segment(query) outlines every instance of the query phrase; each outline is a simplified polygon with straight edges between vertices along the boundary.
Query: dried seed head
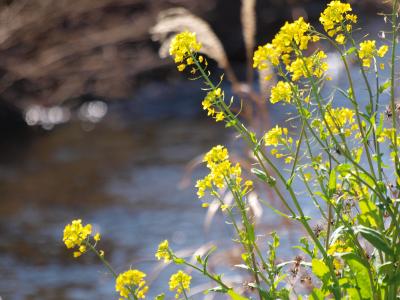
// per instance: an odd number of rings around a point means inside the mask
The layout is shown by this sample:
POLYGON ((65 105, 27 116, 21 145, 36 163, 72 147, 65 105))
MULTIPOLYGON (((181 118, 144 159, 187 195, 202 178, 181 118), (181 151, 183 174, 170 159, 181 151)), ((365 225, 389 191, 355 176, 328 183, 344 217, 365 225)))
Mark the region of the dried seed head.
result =
POLYGON ((318 224, 314 226, 313 231, 316 237, 319 237, 324 230, 324 227, 322 225, 318 224))
MULTIPOLYGON (((391 105, 387 105, 384 113, 387 118, 391 118, 393 115, 392 109, 391 105)), ((395 113, 397 118, 399 118, 400 116, 400 102, 396 102, 395 105, 395 113)))
POLYGON ((310 285, 312 284, 312 280, 311 276, 307 273, 306 272, 304 273, 300 276, 300 280, 301 284, 310 285))

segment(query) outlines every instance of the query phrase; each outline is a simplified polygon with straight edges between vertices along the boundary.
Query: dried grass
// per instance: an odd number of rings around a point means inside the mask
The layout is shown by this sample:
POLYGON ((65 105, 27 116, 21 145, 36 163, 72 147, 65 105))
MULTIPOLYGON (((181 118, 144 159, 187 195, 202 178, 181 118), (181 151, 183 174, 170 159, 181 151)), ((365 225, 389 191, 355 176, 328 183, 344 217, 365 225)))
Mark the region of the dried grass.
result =
POLYGON ((241 16, 242 30, 245 47, 247 60, 247 80, 250 84, 252 82, 253 74, 252 66, 253 52, 255 47, 256 25, 256 14, 255 10, 256 6, 256 0, 242 0, 241 11, 241 16))
MULTIPOLYGON (((0 2, 0 91, 2 100, 8 101, 21 109, 33 103, 51 106, 59 104, 66 100, 88 94, 112 99, 129 97, 134 91, 138 76, 159 68, 168 63, 159 59, 152 46, 148 31, 153 24, 159 11, 171 6, 167 1, 159 0, 15 0, 0 2)), ((200 3, 194 0, 175 0, 175 3, 203 11, 212 0, 205 0, 200 3)))
POLYGON ((153 40, 162 43, 159 51, 160 57, 167 57, 170 42, 174 35, 182 31, 187 30, 196 33, 198 39, 202 45, 202 52, 217 62, 219 67, 225 70, 229 80, 235 83, 237 81, 236 77, 232 71, 226 52, 220 40, 207 22, 191 13, 191 12, 181 7, 167 10, 159 14, 156 25, 152 28, 150 32, 153 40))

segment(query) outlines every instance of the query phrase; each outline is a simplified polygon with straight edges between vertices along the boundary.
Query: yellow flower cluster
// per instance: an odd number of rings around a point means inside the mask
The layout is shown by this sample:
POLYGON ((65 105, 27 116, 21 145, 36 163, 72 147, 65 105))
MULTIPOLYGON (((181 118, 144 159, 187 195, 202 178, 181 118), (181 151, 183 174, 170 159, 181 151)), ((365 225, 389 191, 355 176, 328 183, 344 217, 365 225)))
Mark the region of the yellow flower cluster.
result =
MULTIPOLYGON (((336 254, 347 253, 352 252, 353 250, 351 247, 347 246, 345 242, 340 240, 337 240, 335 243, 330 246, 327 252, 328 254, 332 256, 336 254)), ((335 269, 339 271, 340 270, 343 268, 343 264, 342 261, 336 258, 335 258, 333 262, 335 269)))
POLYGON ((275 147, 282 143, 282 141, 285 139, 284 134, 286 137, 288 133, 288 129, 286 128, 282 128, 277 125, 276 126, 267 132, 264 137, 264 141, 266 146, 273 146, 275 147))
MULTIPOLYGON (((289 150, 292 146, 293 141, 292 137, 288 137, 288 130, 287 128, 283 128, 276 125, 276 126, 268 131, 264 136, 264 142, 266 146, 270 146, 277 147, 281 145, 284 146, 284 149, 289 150)), ((293 156, 289 154, 284 154, 284 153, 279 151, 279 150, 275 148, 271 150, 271 154, 275 156, 276 158, 280 158, 285 157, 285 163, 289 163, 293 160, 293 156)))
POLYGON ((207 111, 207 115, 213 117, 214 117, 217 122, 222 121, 225 119, 225 114, 221 111, 216 111, 215 106, 215 105, 218 100, 218 98, 223 96, 223 94, 220 88, 218 88, 209 92, 208 92, 206 96, 202 102, 203 109, 207 111))
MULTIPOLYGON (((202 179, 197 181, 196 188, 198 189, 197 194, 199 198, 203 198, 207 190, 213 191, 214 187, 219 188, 223 188, 227 181, 237 185, 241 185, 242 179, 241 175, 242 171, 239 164, 232 165, 229 159, 229 155, 228 151, 224 146, 219 145, 212 148, 205 156, 203 160, 206 164, 208 169, 210 169, 210 173, 202 179)), ((249 184, 245 186, 249 189, 249 184)))
POLYGON ((115 288, 122 298, 120 300, 126 299, 130 299, 130 294, 135 294, 136 298, 141 299, 145 298, 145 296, 148 290, 148 286, 146 286, 146 282, 144 279, 146 274, 138 270, 129 270, 125 272, 120 274, 119 274, 116 280, 115 288))
POLYGON ((392 143, 394 144, 395 142, 395 138, 397 138, 397 142, 399 145, 400 137, 397 136, 396 131, 394 128, 384 128, 377 138, 377 140, 379 143, 383 143, 387 138, 392 143))
POLYGON ((324 73, 328 70, 328 64, 323 60, 327 57, 324 51, 320 50, 315 54, 309 57, 300 58, 296 58, 287 68, 288 71, 291 72, 293 81, 296 81, 302 78, 302 77, 307 78, 314 76, 318 78, 322 77, 324 73))
POLYGON ((271 88, 271 93, 270 102, 273 104, 282 101, 289 103, 291 102, 293 92, 292 91, 290 84, 287 82, 279 81, 275 86, 271 88))
POLYGON ((388 46, 386 45, 381 46, 377 51, 376 45, 376 41, 374 40, 367 40, 365 41, 360 43, 359 56, 362 61, 362 63, 363 67, 370 68, 371 64, 371 62, 376 55, 380 57, 384 57, 386 54, 388 50, 388 46))
POLYGON ((325 118, 327 125, 330 129, 333 134, 343 133, 347 137, 351 135, 357 128, 357 124, 353 123, 355 122, 354 118, 355 114, 353 110, 347 108, 341 107, 343 108, 328 108, 325 114, 325 118), (347 127, 351 125, 354 126, 347 127))
POLYGON ((328 5, 326 9, 322 12, 319 20, 330 37, 334 37, 336 34, 336 41, 340 44, 344 44, 346 40, 345 34, 352 30, 352 24, 355 24, 357 21, 357 16, 349 13, 352 11, 350 4, 339 1, 331 1, 328 5))
POLYGON ((176 293, 175 298, 178 299, 181 294, 185 292, 190 290, 191 276, 180 270, 176 273, 171 276, 170 279, 169 283, 169 287, 171 291, 176 291, 176 293))
MULTIPOLYGON (((178 68, 179 71, 183 71, 187 65, 191 65, 194 64, 193 55, 201 49, 201 44, 197 41, 195 33, 185 31, 176 35, 171 42, 169 52, 171 56, 174 56, 175 63, 179 63, 178 68)), ((204 58, 199 57, 200 62, 204 58)))
POLYGON ((336 253, 343 253, 352 252, 353 249, 350 247, 346 245, 346 243, 340 240, 338 240, 330 246, 327 252, 329 255, 333 255, 336 253))
POLYGON ((310 24, 305 22, 302 17, 292 23, 285 22, 285 24, 275 36, 272 42, 260 47, 255 51, 253 59, 253 67, 261 70, 268 68, 268 62, 275 66, 279 66, 280 60, 286 65, 290 64, 291 58, 291 54, 296 51, 295 47, 301 50, 306 50, 310 41, 316 41, 320 38, 309 34, 310 24))
MULTIPOLYGON (((82 220, 78 219, 72 221, 71 224, 67 224, 64 229, 63 236, 63 241, 68 249, 77 248, 78 250, 73 253, 74 257, 78 257, 85 253, 87 249, 86 247, 92 232, 92 225, 88 224, 84 226, 82 224, 82 220)), ((96 242, 100 240, 100 234, 98 233, 93 237, 96 242)))
POLYGON ((166 263, 172 260, 172 256, 171 251, 169 247, 169 243, 168 240, 165 240, 159 244, 158 249, 155 255, 155 257, 159 260, 164 259, 165 264, 166 263))

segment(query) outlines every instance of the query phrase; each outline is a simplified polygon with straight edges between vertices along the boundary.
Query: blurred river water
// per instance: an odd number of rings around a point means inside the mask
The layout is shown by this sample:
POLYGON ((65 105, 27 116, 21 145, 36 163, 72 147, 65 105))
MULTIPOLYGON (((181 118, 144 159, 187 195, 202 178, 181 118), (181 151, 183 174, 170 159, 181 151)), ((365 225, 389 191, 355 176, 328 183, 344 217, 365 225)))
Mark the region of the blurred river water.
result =
POLYGON ((20 153, 5 164, 0 173, 1 182, 0 187, 2 198, 0 202, 0 295, 5 299, 113 299, 113 280, 103 273, 102 266, 89 254, 75 260, 62 243, 62 233, 64 225, 77 217, 91 223, 103 234, 101 245, 117 270, 122 271, 130 266, 139 267, 154 259, 154 253, 159 242, 167 238, 178 248, 199 245, 205 242, 203 227, 204 211, 196 198, 192 183, 185 189, 179 188, 188 162, 216 143, 222 143, 226 137, 222 128, 215 128, 209 122, 189 119, 158 122, 119 124, 110 116, 90 131, 83 130, 80 123, 71 123, 35 139, 20 153))

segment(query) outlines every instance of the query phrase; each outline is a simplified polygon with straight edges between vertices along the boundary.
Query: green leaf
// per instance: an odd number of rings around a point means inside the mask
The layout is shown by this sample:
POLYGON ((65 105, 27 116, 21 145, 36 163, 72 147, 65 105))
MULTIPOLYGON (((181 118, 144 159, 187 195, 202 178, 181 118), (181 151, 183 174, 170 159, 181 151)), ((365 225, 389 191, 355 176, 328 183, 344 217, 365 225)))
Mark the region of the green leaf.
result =
POLYGON ((217 247, 215 246, 213 246, 207 253, 204 259, 204 262, 201 264, 203 264, 203 268, 204 272, 207 270, 207 266, 210 255, 215 251, 216 251, 217 247))
POLYGON ((381 85, 380 85, 378 90, 379 94, 382 94, 385 90, 389 88, 391 84, 391 82, 392 81, 388 80, 385 82, 381 85))
POLYGON ((370 186, 374 188, 376 184, 373 178, 371 178, 371 175, 366 173, 361 173, 360 172, 359 177, 364 181, 370 186))
POLYGON ((338 238, 342 235, 342 233, 346 231, 346 230, 345 226, 341 225, 343 226, 339 226, 331 235, 329 242, 330 245, 334 244, 338 238))
POLYGON ((336 167, 337 171, 341 176, 345 176, 347 174, 351 171, 352 167, 350 164, 344 163, 345 164, 341 164, 336 167))
POLYGON ((344 54, 345 55, 349 55, 356 51, 356 47, 352 47, 348 49, 344 54))
POLYGON ((231 297, 232 300, 249 300, 249 299, 238 294, 232 290, 228 290, 227 294, 231 297))
POLYGON ((350 271, 354 277, 356 281, 357 290, 363 299, 373 299, 373 293, 371 285, 369 278, 368 269, 360 259, 360 258, 353 253, 346 253, 342 257, 350 268, 350 271))
POLYGON ((329 275, 330 271, 328 267, 322 260, 316 259, 312 259, 312 272, 326 285, 329 278, 329 275))
POLYGON ((325 293, 323 293, 320 289, 316 288, 314 288, 311 293, 310 296, 310 300, 324 300, 325 298, 325 293))
POLYGON ((372 227, 376 228, 378 224, 376 223, 379 222, 379 218, 377 214, 377 208, 375 204, 373 202, 366 199, 361 199, 359 202, 359 207, 361 212, 362 213, 358 215, 358 218, 361 224, 372 227))
POLYGON ((353 150, 354 159, 356 163, 360 163, 363 152, 363 147, 360 147, 353 150))
POLYGON ((384 116, 382 113, 380 116, 379 124, 376 130, 376 134, 378 137, 381 133, 383 128, 384 122, 384 116))
POLYGON ((377 265, 377 269, 379 274, 389 274, 393 272, 394 268, 393 262, 389 261, 390 262, 387 262, 378 266, 377 265))
POLYGON ((226 123, 225 127, 227 128, 235 126, 237 124, 237 120, 233 119, 235 120, 232 120, 226 123))
POLYGON ((295 217, 291 216, 290 216, 275 208, 266 201, 261 199, 258 200, 274 212, 279 215, 288 219, 292 219, 295 217))
POLYGON ((375 247, 379 250, 380 250, 388 254, 393 256, 394 255, 393 251, 390 247, 386 238, 379 232, 371 228, 366 227, 361 225, 354 227, 355 233, 360 233, 363 238, 364 238, 375 247))
POLYGON ((252 288, 254 288, 258 290, 263 300, 264 299, 268 299, 272 298, 268 295, 267 291, 262 288, 254 282, 250 282, 252 283, 248 283, 248 286, 252 288))
POLYGON ((207 293, 212 292, 227 293, 228 291, 228 290, 220 286, 216 286, 218 287, 211 288, 207 290, 204 291, 204 294, 209 294, 207 293))
POLYGON ((164 300, 165 298, 165 294, 163 293, 158 295, 153 299, 156 300, 164 300))
POLYGON ((360 293, 358 289, 354 288, 349 288, 347 289, 346 290, 347 294, 348 292, 349 299, 356 300, 361 300, 360 295, 360 293))
POLYGON ((329 183, 328 187, 329 189, 330 195, 333 195, 335 193, 336 189, 336 172, 335 168, 333 168, 330 173, 329 179, 329 183))
POLYGON ((366 112, 369 114, 371 114, 372 110, 372 106, 369 104, 365 106, 366 112))
POLYGON ((182 258, 175 258, 173 259, 174 263, 180 265, 178 264, 182 264, 186 261, 182 258))
POLYGON ((252 168, 251 171, 254 174, 261 180, 267 183, 271 186, 274 186, 276 183, 276 179, 273 177, 268 175, 263 171, 256 168, 252 168))
POLYGON ((196 259, 199 264, 203 264, 203 261, 200 255, 198 255, 197 254, 196 259))

